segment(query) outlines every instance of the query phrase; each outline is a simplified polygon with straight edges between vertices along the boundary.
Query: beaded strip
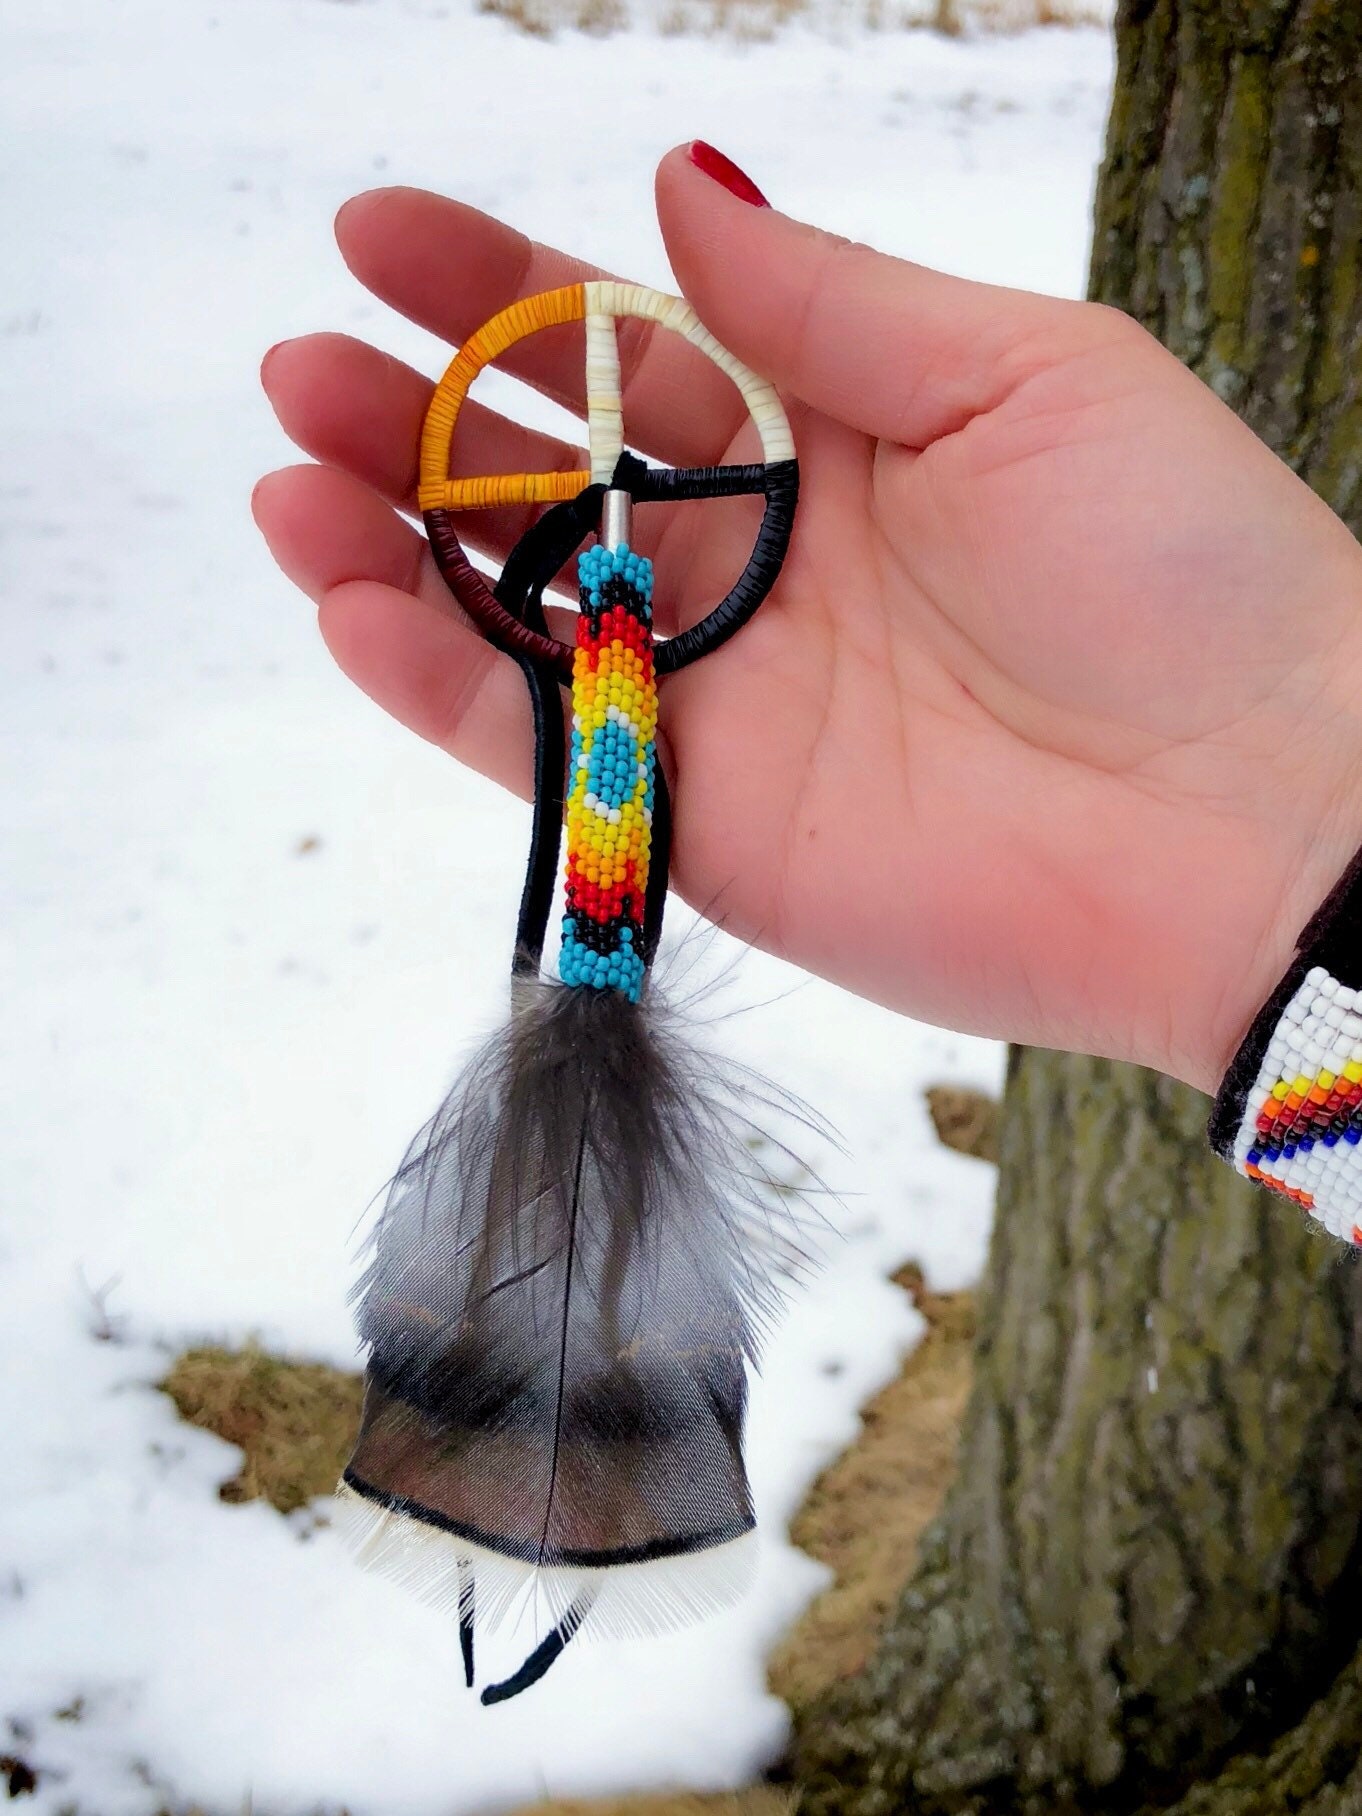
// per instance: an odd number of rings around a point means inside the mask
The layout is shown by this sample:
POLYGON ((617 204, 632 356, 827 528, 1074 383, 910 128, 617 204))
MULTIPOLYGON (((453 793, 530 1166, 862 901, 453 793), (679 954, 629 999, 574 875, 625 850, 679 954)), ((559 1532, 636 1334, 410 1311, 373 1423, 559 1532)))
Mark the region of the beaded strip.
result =
POLYGON ((638 1002, 646 970, 644 926, 656 776, 657 691, 653 660, 651 562, 622 545, 612 550, 596 543, 578 558, 580 601, 572 686, 573 723, 568 790, 566 893, 559 971, 563 983, 615 989, 638 1002))

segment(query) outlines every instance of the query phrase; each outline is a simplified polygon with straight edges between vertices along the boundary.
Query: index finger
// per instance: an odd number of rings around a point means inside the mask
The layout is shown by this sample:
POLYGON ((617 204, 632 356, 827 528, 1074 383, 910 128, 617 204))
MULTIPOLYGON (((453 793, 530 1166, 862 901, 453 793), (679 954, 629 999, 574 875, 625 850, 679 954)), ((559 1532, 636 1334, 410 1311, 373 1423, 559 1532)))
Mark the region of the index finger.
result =
MULTIPOLYGON (((510 302, 547 290, 612 275, 555 249, 537 243, 503 223, 467 205, 413 188, 368 191, 345 204, 336 218, 337 241, 348 266, 373 293, 408 318, 456 346, 510 302)), ((720 462, 747 414, 738 391, 718 369, 674 335, 647 321, 622 320, 618 326, 626 441, 654 458, 678 467, 720 462)), ((497 363, 578 416, 585 416, 585 355, 581 325, 545 329, 512 345, 497 363)))

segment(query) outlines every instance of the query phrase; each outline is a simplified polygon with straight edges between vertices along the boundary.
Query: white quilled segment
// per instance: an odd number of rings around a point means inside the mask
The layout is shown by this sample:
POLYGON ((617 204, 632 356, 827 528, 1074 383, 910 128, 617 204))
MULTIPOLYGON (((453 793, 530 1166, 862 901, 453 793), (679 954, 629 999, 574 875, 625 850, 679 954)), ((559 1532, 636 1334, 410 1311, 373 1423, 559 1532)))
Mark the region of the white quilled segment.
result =
POLYGON ((586 340, 586 387, 588 432, 592 479, 593 483, 609 483, 624 447, 620 367, 615 322, 611 314, 593 307, 590 293, 601 286, 587 284, 588 311, 585 322, 586 340))
MULTIPOLYGON (((700 321, 693 308, 682 299, 642 286, 611 280, 597 280, 584 284, 589 324, 592 313, 655 321, 683 337, 713 361, 739 389, 760 435, 764 459, 769 463, 794 459, 794 443, 788 420, 773 385, 759 378, 715 339, 700 321)), ((595 445, 593 440, 593 477, 597 477, 595 466, 595 445)))

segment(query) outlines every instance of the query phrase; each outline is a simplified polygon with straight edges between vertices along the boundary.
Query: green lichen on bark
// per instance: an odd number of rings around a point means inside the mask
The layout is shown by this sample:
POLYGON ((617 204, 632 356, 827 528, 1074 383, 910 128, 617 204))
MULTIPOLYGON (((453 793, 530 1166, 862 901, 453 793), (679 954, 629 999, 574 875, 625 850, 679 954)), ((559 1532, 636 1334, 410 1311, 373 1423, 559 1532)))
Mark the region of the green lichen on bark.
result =
POLYGON ((1265 55, 1244 55, 1234 61, 1224 102, 1217 169, 1209 187, 1209 211, 1205 229, 1210 327, 1206 350, 1211 371, 1227 401, 1236 402, 1237 382, 1231 383, 1222 375, 1233 374, 1236 381, 1245 357, 1238 324, 1243 300, 1251 288, 1253 239, 1261 200, 1271 125, 1271 60, 1265 55))
MULTIPOLYGON (((957 1479, 869 1670, 799 1717, 796 1760, 810 1816, 885 1816, 901 1810, 1035 1816, 1177 1810, 1179 1816, 1362 1816, 1362 1655, 1355 1652, 1362 1557, 1362 1272, 1279 1202, 1235 1179, 1205 1148, 1205 1099, 1155 1075, 1083 1058, 1030 1051, 1013 1057, 1003 1121, 999 1203, 957 1479)), ((1122 0, 1118 14, 1118 76, 1097 200, 1091 294, 1141 319, 1233 405, 1357 530, 1362 530, 1362 5, 1356 0, 1122 0)))
POLYGON ((1033 1052, 1015 1057, 1004 1111, 997 1229, 981 1298, 976 1383, 961 1442, 959 1473, 874 1665, 803 1720, 799 1761, 807 1809, 882 1816, 899 1809, 1046 1812, 1165 1803, 1249 1732, 1280 1726, 1321 1659, 1336 1666, 1354 1583, 1362 1452, 1351 1436, 1362 1394, 1362 1274, 1277 1202, 1241 1183, 1205 1149, 1206 1100, 1155 1074, 1067 1055, 1033 1052))
POLYGON ((1359 1650, 1298 1724, 1262 1753, 1243 1752, 1210 1782, 1194 1787, 1166 1816, 1323 1816, 1357 1816, 1362 1809, 1362 1654, 1359 1650))
POLYGON ((1092 295, 1134 314, 1218 391, 1358 529, 1362 529, 1362 320, 1357 307, 1362 251, 1362 103, 1362 8, 1353 0, 1127 0, 1118 17, 1118 76, 1096 211, 1092 295))

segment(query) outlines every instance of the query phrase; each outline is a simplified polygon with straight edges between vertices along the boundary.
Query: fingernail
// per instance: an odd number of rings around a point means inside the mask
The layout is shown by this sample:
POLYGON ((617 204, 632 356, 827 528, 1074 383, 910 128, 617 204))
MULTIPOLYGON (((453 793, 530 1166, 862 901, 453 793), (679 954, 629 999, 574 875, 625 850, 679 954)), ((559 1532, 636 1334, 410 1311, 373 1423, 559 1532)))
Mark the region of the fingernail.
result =
POLYGON ((704 141, 696 139, 687 148, 687 154, 691 162, 707 176, 718 183, 741 201, 760 208, 770 208, 769 201, 743 170, 721 151, 704 141))

